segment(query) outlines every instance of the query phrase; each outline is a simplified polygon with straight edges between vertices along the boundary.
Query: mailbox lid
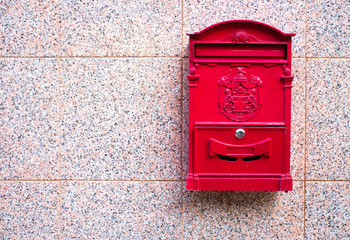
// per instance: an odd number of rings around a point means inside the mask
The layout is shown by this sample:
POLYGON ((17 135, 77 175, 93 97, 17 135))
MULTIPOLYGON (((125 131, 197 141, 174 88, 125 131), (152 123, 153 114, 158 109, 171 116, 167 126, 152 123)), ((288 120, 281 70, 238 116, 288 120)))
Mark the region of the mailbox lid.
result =
POLYGON ((278 176, 284 174, 284 139, 285 127, 254 127, 232 126, 195 126, 194 131, 194 171, 197 176, 232 176, 237 174, 264 175, 278 176), (241 140, 235 136, 237 129, 244 129, 245 135, 241 140))
POLYGON ((285 63, 290 62, 291 50, 291 37, 295 35, 294 33, 284 33, 277 29, 269 25, 260 22, 249 20, 231 20, 212 25, 199 32, 193 33, 187 33, 190 37, 190 62, 217 63, 227 62, 232 63, 240 63, 244 62, 248 63, 285 63))

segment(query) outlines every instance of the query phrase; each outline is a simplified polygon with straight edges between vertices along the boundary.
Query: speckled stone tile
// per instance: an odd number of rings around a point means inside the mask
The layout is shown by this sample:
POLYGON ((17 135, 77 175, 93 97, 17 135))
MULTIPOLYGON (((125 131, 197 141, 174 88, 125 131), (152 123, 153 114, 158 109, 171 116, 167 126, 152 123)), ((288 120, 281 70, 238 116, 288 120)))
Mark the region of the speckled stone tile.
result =
POLYGON ((160 59, 140 58, 138 59, 67 59, 62 61, 62 70, 63 74, 61 92, 64 116, 61 127, 62 145, 62 178, 67 179, 124 179, 152 180, 165 179, 169 180, 181 178, 181 59, 160 59))
POLYGON ((0 59, 0 150, 0 179, 53 179, 58 178, 58 120, 58 92, 57 61, 54 59, 0 59))
POLYGON ((130 1, 122 0, 124 1, 116 0, 110 1, 106 0, 98 1, 68 1, 60 1, 60 55, 67 56, 179 56, 181 51, 181 1, 172 0, 164 1, 149 0, 140 2, 135 0, 130 1))
POLYGON ((293 81, 292 96, 292 104, 291 127, 291 172, 293 179, 300 180, 304 179, 305 148, 305 60, 301 59, 293 59, 292 66, 292 75, 295 77, 293 81))
POLYGON ((288 33, 292 32, 298 34, 293 39, 293 56, 304 56, 304 52, 305 44, 304 39, 305 5, 304 1, 285 1, 279 0, 275 1, 253 0, 242 1, 210 0, 200 0, 198 1, 184 0, 184 22, 183 33, 184 52, 185 56, 188 56, 188 45, 189 39, 186 35, 187 32, 197 32, 209 26, 226 20, 245 19, 259 21, 270 25, 288 33))
POLYGON ((186 190, 186 182, 184 182, 183 185, 184 192, 183 195, 183 239, 198 239, 199 236, 201 231, 201 198, 202 192, 191 192, 186 190))
POLYGON ((350 98, 349 94, 350 84, 350 60, 322 59, 310 59, 307 62, 307 130, 306 142, 307 146, 306 178, 320 180, 325 179, 346 180, 350 180, 350 98))
POLYGON ((30 0, 25 1, 5 0, 0 3, 0 23, 1 27, 0 36, 0 56, 53 56, 57 55, 58 42, 57 38, 58 10, 57 0, 42 0, 38 1, 30 0))
POLYGON ((211 239, 215 240, 224 239, 233 239, 236 235, 234 229, 234 223, 232 217, 230 213, 230 205, 229 201, 226 197, 228 193, 222 192, 201 192, 200 194, 202 206, 201 207, 201 219, 200 232, 199 239, 211 239))
MULTIPOLYGON (((299 181, 295 181, 293 191, 287 193, 281 192, 199 192, 199 204, 192 204, 188 211, 201 212, 200 234, 195 239, 303 239, 303 182, 299 181)), ((192 225, 196 226, 198 220, 194 219, 192 225)), ((185 197, 183 205, 189 204, 185 197)), ((184 217, 186 213, 186 208, 184 208, 184 217)), ((198 198, 196 195, 192 198, 198 198)))
POLYGON ((58 239, 59 233, 59 195, 58 191, 59 187, 57 182, 0 182, 0 197, 1 201, 0 208, 0 239, 58 239))
POLYGON ((307 0, 307 25, 306 29, 307 45, 306 53, 308 57, 349 57, 350 53, 350 26, 349 21, 350 13, 350 2, 347 0, 307 0))
POLYGON ((306 234, 305 239, 328 239, 332 240, 345 239, 350 239, 350 227, 349 229, 350 221, 350 182, 306 182, 306 210, 305 214, 306 219, 305 230, 306 234))
POLYGON ((140 182, 131 181, 127 182, 64 182, 62 188, 62 231, 63 239, 72 239, 84 236, 90 239, 151 239, 180 239, 181 230, 181 188, 182 182, 140 182))

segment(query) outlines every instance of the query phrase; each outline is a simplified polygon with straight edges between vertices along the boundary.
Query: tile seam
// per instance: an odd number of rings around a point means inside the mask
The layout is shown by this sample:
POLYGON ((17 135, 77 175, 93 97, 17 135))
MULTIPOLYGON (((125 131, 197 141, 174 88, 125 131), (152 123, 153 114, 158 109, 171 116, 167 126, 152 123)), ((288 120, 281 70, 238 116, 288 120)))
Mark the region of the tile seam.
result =
POLYGON ((86 58, 102 58, 111 59, 116 58, 114 59, 124 58, 128 59, 133 58, 138 58, 142 59, 149 58, 157 58, 164 59, 162 58, 169 59, 167 58, 176 59, 180 59, 183 57, 179 56, 0 56, 0 58, 9 59, 17 58, 22 59, 35 59, 39 58, 56 59, 67 59, 86 58))
MULTIPOLYGON (((182 0, 181 3, 181 30, 180 34, 181 40, 181 48, 180 52, 181 56, 181 77, 180 81, 181 85, 181 108, 180 112, 181 114, 180 118, 181 130, 181 155, 180 153, 181 158, 181 162, 180 167, 181 167, 180 172, 181 179, 183 179, 183 164, 184 166, 183 159, 184 155, 183 152, 184 148, 183 137, 183 132, 184 128, 183 123, 183 111, 184 105, 183 101, 184 97, 183 88, 184 80, 183 82, 184 76, 184 69, 183 48, 183 44, 184 46, 183 39, 183 15, 184 17, 183 11, 183 7, 184 1, 182 0)), ((181 181, 181 232, 181 240, 185 239, 184 238, 184 183, 185 182, 181 181)))
MULTIPOLYGON (((79 182, 126 182, 186 182, 186 180, 185 179, 179 180, 122 180, 104 179, 100 180, 86 179, 54 179, 50 180, 46 179, 0 179, 0 182, 56 182, 63 181, 70 182, 74 181, 79 182)), ((350 182, 350 179, 342 179, 338 180, 332 179, 308 179, 304 180, 300 179, 293 179, 293 181, 300 182, 350 182)))
MULTIPOLYGON (((186 56, 137 56, 0 56, 0 58, 7 59, 36 59, 40 58, 53 59, 67 59, 92 58, 96 58, 101 59, 99 58, 106 59, 130 59, 134 58, 139 59, 156 58, 163 59, 179 59, 183 58, 185 59, 190 57, 186 56)), ((292 59, 326 59, 345 60, 349 60, 350 58, 350 57, 292 57, 292 59)))
POLYGON ((180 157, 181 155, 181 161, 180 165, 181 169, 180 175, 180 179, 182 179, 184 178, 183 173, 183 159, 184 155, 183 152, 184 148, 183 137, 184 128, 183 123, 184 102, 183 103, 184 95, 183 90, 184 80, 183 82, 184 76, 184 64, 183 57, 180 62, 181 64, 180 68, 181 70, 181 74, 180 85, 181 83, 180 89, 181 93, 180 97, 181 99, 180 116, 181 134, 180 133, 181 141, 181 152, 180 157))
POLYGON ((182 180, 181 185, 181 232, 180 230, 181 234, 181 240, 183 240, 184 232, 184 183, 182 180))
POLYGON ((185 182, 185 180, 111 180, 107 179, 102 180, 82 179, 55 179, 51 180, 43 179, 2 179, 0 182, 58 182, 62 181, 69 182, 73 181, 80 182, 123 182, 185 182))
POLYGON ((306 180, 306 168, 307 152, 306 146, 307 142, 306 140, 307 126, 306 122, 307 120, 306 115, 307 117, 307 35, 307 0, 304 1, 305 4, 304 9, 304 18, 305 16, 304 23, 304 171, 303 192, 303 236, 304 240, 305 240, 306 236, 306 180))
MULTIPOLYGON (((180 170, 180 174, 182 180, 183 178, 183 165, 184 165, 183 161, 184 156, 183 152, 184 148, 183 137, 183 132, 184 128, 183 123, 183 95, 184 97, 183 90, 183 75, 184 73, 183 68, 184 62, 182 57, 181 60, 181 82, 180 80, 181 86, 181 109, 180 114, 181 114, 180 118, 181 130, 181 136, 180 134, 181 140, 181 147, 180 152, 181 150, 180 157, 181 155, 180 170)), ((181 187, 181 200, 182 198, 181 205, 182 212, 181 215, 181 240, 183 240, 184 230, 184 213, 183 204, 184 194, 183 185, 183 181, 180 182, 182 182, 181 187)))

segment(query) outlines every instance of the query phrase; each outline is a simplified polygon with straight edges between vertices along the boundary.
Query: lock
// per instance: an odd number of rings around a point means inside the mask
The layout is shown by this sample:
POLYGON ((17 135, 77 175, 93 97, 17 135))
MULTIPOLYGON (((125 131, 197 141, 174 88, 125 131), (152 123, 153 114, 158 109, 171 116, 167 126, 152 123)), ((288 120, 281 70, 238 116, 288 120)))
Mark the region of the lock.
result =
POLYGON ((240 129, 242 128, 238 129, 237 129, 235 133, 235 135, 238 139, 242 139, 245 135, 245 133, 244 129, 240 129))

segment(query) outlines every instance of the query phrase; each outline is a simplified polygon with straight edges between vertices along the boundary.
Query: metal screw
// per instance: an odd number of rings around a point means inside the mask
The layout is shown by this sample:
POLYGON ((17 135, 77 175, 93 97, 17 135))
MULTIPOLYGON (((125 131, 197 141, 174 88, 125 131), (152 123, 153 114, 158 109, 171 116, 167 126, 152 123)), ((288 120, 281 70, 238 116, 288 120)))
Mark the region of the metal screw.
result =
POLYGON ((235 133, 235 135, 238 139, 242 139, 245 135, 245 131, 242 129, 237 129, 235 133))

